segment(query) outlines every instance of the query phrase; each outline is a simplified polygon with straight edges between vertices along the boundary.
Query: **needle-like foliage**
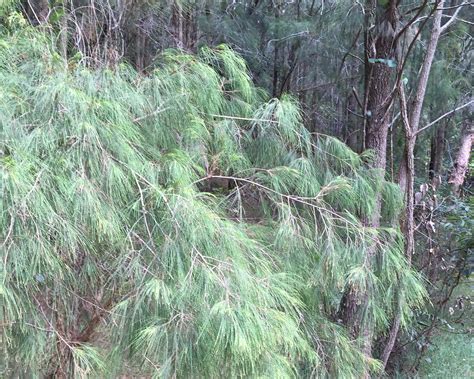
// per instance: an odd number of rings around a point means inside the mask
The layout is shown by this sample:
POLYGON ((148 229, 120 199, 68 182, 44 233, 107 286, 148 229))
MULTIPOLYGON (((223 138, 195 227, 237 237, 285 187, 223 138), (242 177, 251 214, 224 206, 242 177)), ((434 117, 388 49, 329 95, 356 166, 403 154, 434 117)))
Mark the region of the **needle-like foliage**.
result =
POLYGON ((375 193, 383 187, 385 218, 390 222, 401 208, 399 191, 365 166, 365 159, 332 137, 313 136, 304 128, 298 107, 292 98, 269 100, 253 86, 242 60, 226 47, 204 49, 196 56, 170 51, 158 56, 148 77, 138 74, 128 66, 91 70, 72 61, 65 63, 44 35, 27 30, 0 40, 0 243, 2 267, 0 280, 3 374, 116 377, 130 371, 162 377, 355 377, 365 372, 365 364, 376 370, 377 362, 367 360, 337 318, 343 292, 348 288, 366 293, 370 301, 360 316, 361 323, 370 323, 378 335, 386 332, 388 320, 401 310, 403 324, 407 323, 413 308, 420 305, 425 295, 420 279, 409 267, 403 255, 403 242, 399 232, 387 226, 376 230, 363 227, 360 220, 373 212, 375 193), (376 262, 368 266, 362 251, 375 243, 377 247, 376 262), (226 182, 219 191, 212 185, 218 180, 226 182))

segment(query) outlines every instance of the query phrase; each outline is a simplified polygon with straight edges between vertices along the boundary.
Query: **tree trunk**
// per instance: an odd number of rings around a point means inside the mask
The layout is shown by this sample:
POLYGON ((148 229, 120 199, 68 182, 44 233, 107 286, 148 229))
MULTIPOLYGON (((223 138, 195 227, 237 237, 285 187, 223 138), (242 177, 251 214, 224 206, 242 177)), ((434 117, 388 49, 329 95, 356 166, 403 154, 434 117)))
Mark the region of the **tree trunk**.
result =
POLYGON ((181 3, 175 0, 172 5, 172 19, 173 35, 175 42, 176 47, 179 49, 185 49, 185 44, 183 30, 183 11, 181 3))
MULTIPOLYGON (((438 42, 442 31, 441 22, 443 12, 444 0, 440 0, 437 6, 438 10, 435 11, 432 29, 425 57, 422 65, 416 93, 413 101, 409 118, 410 127, 415 135, 420 127, 419 126, 425 96, 432 65, 437 48, 438 42)), ((406 193, 407 177, 407 154, 406 149, 400 166, 399 177, 399 183, 402 191, 406 193)))
MULTIPOLYGON (((438 41, 442 31, 441 25, 441 21, 443 10, 444 0, 440 0, 437 6, 438 10, 435 11, 432 29, 425 57, 422 64, 420 75, 410 115, 408 115, 407 104, 404 92, 403 83, 399 83, 400 104, 402 119, 405 130, 406 144, 402 161, 399 173, 399 184, 406 197, 406 204, 405 217, 403 229, 406 240, 405 253, 410 264, 414 253, 415 243, 414 231, 415 233, 414 216, 414 180, 415 174, 414 155, 417 133, 419 126, 425 95, 432 64, 437 47, 438 41)), ((382 357, 384 370, 394 346, 400 327, 400 314, 397 314, 391 328, 388 342, 384 349, 382 357)))
POLYGON ((136 68, 139 72, 143 72, 145 68, 146 45, 147 36, 144 31, 142 26, 137 30, 136 43, 136 58, 135 62, 136 68))
MULTIPOLYGON (((275 98, 279 96, 278 90, 279 74, 278 70, 279 48, 279 43, 278 38, 275 38, 274 43, 274 48, 273 67, 272 90, 272 97, 275 98)), ((274 15, 275 21, 277 23, 280 16, 280 9, 278 3, 277 3, 275 7, 275 11, 274 15)))
POLYGON ((358 140, 360 119, 351 112, 358 112, 358 105, 354 96, 350 89, 345 90, 348 94, 346 98, 346 108, 345 112, 346 116, 345 125, 346 123, 345 132, 345 141, 351 149, 360 153, 361 151, 361 147, 358 140))
POLYGON ((436 128, 431 139, 430 161, 429 170, 429 179, 433 182, 441 174, 443 158, 445 150, 445 141, 446 129, 447 123, 443 123, 436 128))
POLYGON ((463 128, 461 135, 459 147, 456 157, 453 169, 449 178, 449 182, 452 186, 452 190, 455 195, 459 197, 461 188, 467 175, 472 146, 474 142, 474 127, 471 120, 466 122, 463 128))
POLYGON ((278 98, 278 64, 277 66, 279 51, 277 44, 279 42, 275 42, 274 50, 273 67, 272 89, 272 97, 276 98, 277 96, 278 98))
MULTIPOLYGON (((397 0, 391 0, 386 7, 380 5, 374 0, 368 0, 366 4, 366 32, 365 51, 366 55, 365 106, 366 126, 365 147, 374 151, 374 158, 372 167, 379 170, 381 177, 385 176, 387 139, 390 122, 388 111, 393 98, 393 83, 394 71, 389 65, 382 62, 394 59, 396 50, 396 43, 395 39, 398 21, 397 0)), ((343 299, 341 315, 351 334, 355 337, 362 337, 363 344, 362 348, 367 357, 371 356, 373 333, 373 320, 363 320, 361 316, 368 304, 368 293, 361 294, 350 287, 343 299)), ((369 228, 376 228, 380 226, 381 208, 381 194, 377 193, 376 205, 372 215, 363 221, 364 225, 369 228)), ((364 264, 370 269, 377 247, 372 243, 365 251, 364 264)))
POLYGON ((68 4, 68 0, 64 0, 62 6, 63 10, 63 14, 61 18, 60 25, 61 30, 60 33, 60 49, 61 55, 65 62, 66 67, 67 67, 68 51, 68 20, 69 16, 68 11, 69 13, 68 4))

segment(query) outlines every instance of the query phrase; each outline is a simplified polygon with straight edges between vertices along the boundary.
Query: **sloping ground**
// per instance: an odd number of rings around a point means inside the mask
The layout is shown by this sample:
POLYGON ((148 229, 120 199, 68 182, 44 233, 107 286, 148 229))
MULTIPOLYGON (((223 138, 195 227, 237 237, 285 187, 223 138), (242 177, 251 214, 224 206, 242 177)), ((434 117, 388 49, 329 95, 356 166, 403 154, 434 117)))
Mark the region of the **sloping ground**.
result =
POLYGON ((432 345, 430 346, 426 355, 422 360, 417 377, 422 378, 450 378, 454 379, 469 378, 474 378, 474 278, 472 276, 457 288, 448 308, 448 318, 445 324, 439 328, 437 332, 432 339, 432 345))

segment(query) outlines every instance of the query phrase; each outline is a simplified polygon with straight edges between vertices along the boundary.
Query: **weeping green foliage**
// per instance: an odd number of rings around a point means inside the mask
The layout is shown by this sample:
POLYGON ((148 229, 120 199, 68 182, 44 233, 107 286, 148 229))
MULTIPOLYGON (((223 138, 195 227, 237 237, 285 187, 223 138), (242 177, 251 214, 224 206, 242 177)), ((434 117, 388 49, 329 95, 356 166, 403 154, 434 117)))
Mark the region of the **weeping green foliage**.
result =
POLYGON ((92 71, 72 62, 66 67, 43 35, 26 31, 0 41, 0 164, 1 175, 0 242, 2 267, 0 288, 4 354, 4 372, 58 374, 64 369, 68 375, 114 377, 134 368, 157 377, 354 377, 362 374, 366 364, 376 371, 377 361, 367 360, 337 319, 342 294, 349 285, 368 294, 370 300, 360 319, 383 333, 395 312, 401 311, 404 324, 410 319, 411 309, 420 305, 425 294, 420 279, 408 268, 399 231, 391 229, 370 230, 359 222, 373 210, 374 193, 382 188, 387 219, 396 216, 398 196, 394 188, 364 166, 363 159, 337 140, 321 136, 315 141, 304 127, 295 101, 289 97, 265 102, 248 77, 243 61, 225 46, 193 56, 170 51, 157 58, 154 70, 145 78, 126 66, 92 71), (229 180, 234 188, 209 193, 207 183, 217 178, 229 180), (373 270, 364 265, 364 251, 370 243, 378 245, 373 270))

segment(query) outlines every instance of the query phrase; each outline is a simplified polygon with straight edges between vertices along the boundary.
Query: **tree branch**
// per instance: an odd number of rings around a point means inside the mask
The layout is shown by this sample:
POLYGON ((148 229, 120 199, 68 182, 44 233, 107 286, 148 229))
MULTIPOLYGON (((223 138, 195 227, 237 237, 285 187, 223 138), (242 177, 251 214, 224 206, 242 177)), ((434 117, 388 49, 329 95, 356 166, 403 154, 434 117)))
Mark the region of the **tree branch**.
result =
POLYGON ((441 32, 444 32, 454 21, 459 13, 463 7, 461 6, 459 6, 455 11, 453 15, 450 18, 445 24, 441 26, 441 32))
POLYGON ((432 126, 439 121, 455 112, 468 106, 473 103, 474 103, 474 100, 470 100, 470 101, 446 113, 442 115, 435 120, 431 122, 422 128, 417 131, 416 134, 418 134, 432 126))
POLYGON ((396 39, 395 37, 395 42, 403 35, 408 28, 416 22, 419 16, 426 6, 428 2, 428 0, 425 0, 421 6, 419 7, 418 11, 406 24, 397 34, 396 39))

